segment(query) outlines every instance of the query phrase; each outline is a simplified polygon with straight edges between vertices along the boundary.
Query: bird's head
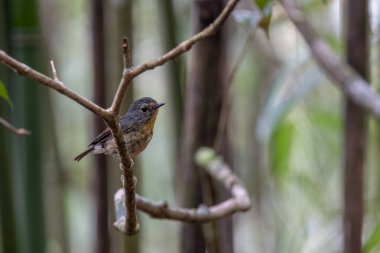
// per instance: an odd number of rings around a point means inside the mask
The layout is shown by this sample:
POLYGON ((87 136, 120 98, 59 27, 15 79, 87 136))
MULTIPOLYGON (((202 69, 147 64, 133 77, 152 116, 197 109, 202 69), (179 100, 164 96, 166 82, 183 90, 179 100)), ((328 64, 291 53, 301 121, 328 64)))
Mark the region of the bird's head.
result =
POLYGON ((163 103, 158 103, 153 99, 149 97, 143 97, 133 102, 130 106, 128 110, 127 114, 134 115, 132 116, 137 122, 141 123, 146 124, 151 127, 154 125, 158 111, 159 108, 165 104, 163 103))

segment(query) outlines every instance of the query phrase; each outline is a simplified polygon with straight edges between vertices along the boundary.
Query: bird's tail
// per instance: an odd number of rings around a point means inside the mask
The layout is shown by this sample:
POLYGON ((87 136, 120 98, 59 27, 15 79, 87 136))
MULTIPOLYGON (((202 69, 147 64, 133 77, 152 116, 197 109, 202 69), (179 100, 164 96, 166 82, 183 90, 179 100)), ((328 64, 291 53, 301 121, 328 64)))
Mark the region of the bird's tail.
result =
POLYGON ((81 153, 73 159, 78 162, 84 157, 90 153, 92 150, 93 152, 94 147, 92 146, 91 145, 88 149, 81 153))

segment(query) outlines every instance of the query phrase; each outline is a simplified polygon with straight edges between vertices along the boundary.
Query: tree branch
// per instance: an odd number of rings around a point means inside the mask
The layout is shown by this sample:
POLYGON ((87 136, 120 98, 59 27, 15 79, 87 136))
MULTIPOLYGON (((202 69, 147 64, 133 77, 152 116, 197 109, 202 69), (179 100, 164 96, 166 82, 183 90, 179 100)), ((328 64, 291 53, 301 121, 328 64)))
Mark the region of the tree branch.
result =
POLYGON ((319 66, 325 71, 336 86, 340 89, 356 103, 370 112, 377 118, 380 119, 380 97, 374 89, 370 87, 367 81, 363 79, 360 75, 336 56, 326 42, 321 39, 307 20, 303 13, 297 7, 293 0, 279 0, 283 7, 287 13, 289 18, 294 24, 309 46, 312 53, 319 66))
MULTIPOLYGON (((233 214, 240 211, 247 211, 251 206, 250 198, 245 188, 237 177, 232 172, 228 165, 222 162, 221 158, 217 157, 212 149, 206 148, 201 148, 196 154, 196 162, 203 168, 216 180, 222 184, 225 188, 229 190, 232 196, 230 199, 216 205, 209 207, 202 205, 197 208, 189 208, 169 207, 169 204, 165 201, 152 201, 136 194, 137 208, 147 213, 155 218, 177 220, 187 222, 206 222, 216 220, 233 214)), ((123 189, 119 189, 114 196, 117 220, 113 226, 119 230, 123 231, 125 219, 124 220, 125 210, 122 204, 124 197, 124 193, 123 189)))
MULTIPOLYGON (((181 54, 191 49, 194 44, 200 40, 213 35, 222 24, 231 12, 239 0, 230 0, 221 13, 212 24, 199 33, 179 44, 179 45, 162 56, 158 58, 144 63, 134 68, 130 68, 131 60, 127 38, 123 38, 123 75, 111 106, 108 110, 111 113, 115 115, 119 114, 121 104, 127 89, 130 83, 134 78, 148 70, 164 64, 169 61, 177 57, 181 54)), ((119 125, 115 118, 111 120, 106 120, 108 126, 111 128, 113 136, 116 141, 121 161, 121 168, 123 171, 124 184, 123 185, 123 192, 127 194, 127 198, 124 198, 124 203, 127 210, 125 214, 124 223, 120 223, 121 227, 117 228, 128 235, 131 235, 137 233, 139 228, 136 215, 136 206, 135 191, 136 179, 133 173, 133 163, 126 151, 125 142, 120 130, 116 129, 119 125)), ((137 204, 141 203, 138 197, 137 204)))
POLYGON ((160 57, 143 63, 136 67, 129 69, 124 68, 123 77, 120 84, 115 96, 110 110, 114 112, 119 112, 122 100, 124 96, 130 81, 146 71, 162 65, 169 61, 174 59, 180 55, 190 50, 194 44, 201 40, 210 36, 214 35, 215 33, 224 22, 236 5, 239 0, 229 0, 223 10, 213 23, 200 32, 186 40, 180 43, 179 45, 160 57))
POLYGON ((139 230, 139 225, 137 220, 136 209, 135 189, 136 185, 136 179, 134 175, 133 166, 133 162, 129 155, 127 151, 126 144, 124 137, 121 130, 118 118, 112 118, 106 121, 107 124, 111 130, 116 143, 119 155, 120 161, 120 168, 123 172, 122 180, 123 182, 123 192, 125 191, 127 194, 127 198, 123 201, 123 205, 127 208, 128 211, 125 219, 126 221, 123 230, 127 235, 131 235, 136 234, 139 230))
MULTIPOLYGON (((130 58, 127 38, 123 40, 123 56, 124 68, 122 77, 111 107, 106 110, 71 90, 62 82, 58 80, 58 76, 53 63, 52 66, 54 80, 45 75, 18 61, 8 55, 3 51, 0 50, 0 62, 15 70, 18 74, 29 78, 59 92, 75 101, 101 117, 106 123, 111 130, 117 146, 120 159, 120 166, 123 171, 124 192, 126 192, 128 196, 125 201, 125 205, 128 211, 124 220, 123 227, 119 229, 130 235, 134 234, 138 232, 139 225, 137 221, 136 212, 135 186, 137 181, 133 173, 133 162, 130 158, 126 148, 126 145, 123 134, 120 128, 119 120, 118 116, 123 98, 130 83, 134 78, 148 70, 164 64, 170 60, 174 59, 183 53, 189 51, 194 44, 201 40, 214 34, 226 19, 233 9, 239 0, 229 0, 221 13, 212 24, 199 33, 184 41, 164 55, 158 58, 144 63, 134 68, 129 68, 130 58)), ((219 207, 209 210, 219 214, 219 207)), ((225 204, 231 208, 235 202, 233 201, 225 204)))
POLYGON ((28 78, 55 90, 60 93, 70 98, 76 102, 80 104, 89 110, 103 118, 108 112, 102 108, 89 100, 79 95, 67 87, 62 81, 54 80, 47 76, 33 69, 27 65, 18 61, 10 56, 4 51, 0 50, 0 62, 6 65, 20 75, 28 78))
MULTIPOLYGON (((135 191, 137 180, 134 175, 133 166, 133 162, 128 153, 125 140, 119 124, 118 112, 112 111, 109 112, 115 116, 105 120, 108 126, 109 126, 112 132, 113 137, 116 143, 119 155, 120 161, 120 168, 123 172, 123 189, 127 194, 127 198, 125 198, 124 204, 128 211, 126 217, 126 221, 124 231, 127 235, 131 235, 136 234, 139 230, 139 226, 136 213, 136 206, 135 191)), ((129 51, 128 39, 124 37, 123 40, 122 47, 123 65, 124 71, 129 71, 128 67, 131 63, 130 50, 129 51)), ((126 80, 123 74, 120 85, 122 85, 126 80)), ((124 84, 129 85, 130 81, 129 81, 124 84)), ((115 97, 118 96, 116 93, 115 97)))
POLYGON ((14 133, 14 134, 19 135, 30 135, 31 133, 31 132, 23 128, 17 128, 15 127, 3 118, 1 116, 0 118, 0 124, 2 125, 14 133))

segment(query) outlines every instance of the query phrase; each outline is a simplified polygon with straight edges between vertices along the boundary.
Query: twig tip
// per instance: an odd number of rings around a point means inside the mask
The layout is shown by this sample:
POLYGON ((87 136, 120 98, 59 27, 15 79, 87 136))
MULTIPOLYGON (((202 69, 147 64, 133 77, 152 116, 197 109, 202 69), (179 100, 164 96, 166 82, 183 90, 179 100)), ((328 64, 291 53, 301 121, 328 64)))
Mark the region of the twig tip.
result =
POLYGON ((53 60, 50 60, 51 70, 52 68, 53 77, 55 81, 59 82, 59 80, 55 65, 53 60))
POLYGON ((128 50, 129 46, 128 38, 127 37, 123 37, 122 43, 123 53, 126 54, 128 50))
POLYGON ((21 135, 28 135, 28 136, 32 134, 31 131, 21 128, 19 129, 18 130, 18 134, 21 135))
POLYGON ((204 147, 200 147, 202 148, 199 148, 195 155, 195 160, 197 164, 203 167, 207 167, 210 163, 212 161, 216 159, 217 157, 217 156, 215 152, 212 148, 204 147))

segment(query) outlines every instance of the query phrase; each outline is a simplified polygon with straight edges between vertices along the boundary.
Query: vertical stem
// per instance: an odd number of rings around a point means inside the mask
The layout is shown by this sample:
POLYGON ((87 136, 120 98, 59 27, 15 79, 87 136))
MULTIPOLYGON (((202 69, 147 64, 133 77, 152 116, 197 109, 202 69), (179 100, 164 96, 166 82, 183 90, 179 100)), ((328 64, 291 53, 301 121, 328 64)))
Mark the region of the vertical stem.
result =
MULTIPOLYGON (((344 148, 345 152, 344 163, 344 232, 344 253, 357 253, 361 252, 361 241, 363 218, 363 193, 364 167, 367 139, 366 113, 362 108, 358 106, 350 99, 346 97, 345 108, 345 139, 344 148)), ((367 35, 368 27, 367 0, 358 1, 354 0, 349 0, 347 3, 347 45, 347 61, 363 78, 367 78, 368 68, 368 46, 367 35)))
MULTIPOLYGON (((94 99, 97 104, 104 107, 106 103, 106 93, 105 84, 106 80, 105 69, 105 61, 104 16, 104 8, 102 0, 91 0, 91 7, 92 28, 93 52, 93 62, 94 84, 94 99)), ((110 251, 110 240, 108 230, 109 229, 108 222, 108 207, 107 184, 107 169, 106 158, 103 156, 95 156, 94 190, 96 202, 96 213, 97 217, 96 224, 96 242, 95 251, 98 253, 106 253, 110 251)), ((95 133, 99 133, 105 128, 103 123, 97 116, 94 120, 94 129, 95 133)))
MULTIPOLYGON (((219 29, 214 35, 207 38, 196 44, 191 52, 189 67, 187 75, 186 88, 186 92, 187 96, 185 106, 184 131, 184 135, 181 153, 181 171, 177 174, 181 176, 181 183, 185 191, 182 196, 183 205, 187 207, 195 207, 202 203, 215 203, 218 197, 222 198, 224 197, 213 184, 211 178, 198 167, 194 162, 194 154, 196 150, 202 146, 213 146, 215 141, 226 84, 226 65, 225 44, 223 38, 223 33, 219 29)), ((232 252, 232 230, 225 234, 223 229, 231 229, 230 222, 226 221, 222 226, 220 222, 215 222, 211 225, 202 227, 200 224, 182 224, 181 245, 181 252, 188 253, 205 252, 207 247, 207 252, 232 252)), ((224 4, 224 0, 194 0, 194 22, 195 32, 199 31, 210 24, 218 16, 222 9, 224 4)))

